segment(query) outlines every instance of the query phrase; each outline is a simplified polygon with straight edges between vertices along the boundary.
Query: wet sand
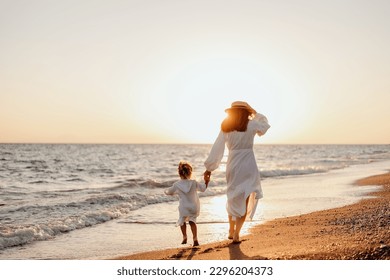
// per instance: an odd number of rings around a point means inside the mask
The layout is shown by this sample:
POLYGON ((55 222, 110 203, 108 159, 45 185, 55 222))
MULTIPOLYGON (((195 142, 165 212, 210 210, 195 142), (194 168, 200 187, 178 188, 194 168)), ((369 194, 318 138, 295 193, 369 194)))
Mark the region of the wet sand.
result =
POLYGON ((298 216, 278 219, 253 227, 249 235, 241 236, 241 244, 233 244, 228 240, 203 245, 195 247, 178 248, 154 251, 117 257, 121 260, 247 260, 263 259, 276 260, 282 259, 287 260, 373 260, 390 259, 390 173, 360 179, 356 183, 356 188, 365 185, 382 185, 381 190, 371 194, 372 198, 364 199, 357 203, 339 208, 315 212, 298 216))

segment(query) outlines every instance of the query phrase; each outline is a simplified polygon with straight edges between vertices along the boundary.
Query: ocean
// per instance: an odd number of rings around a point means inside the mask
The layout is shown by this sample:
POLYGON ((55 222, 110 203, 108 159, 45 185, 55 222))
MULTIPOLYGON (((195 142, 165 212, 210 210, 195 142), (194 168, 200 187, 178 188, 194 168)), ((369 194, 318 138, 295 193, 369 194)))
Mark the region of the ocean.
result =
MULTIPOLYGON (((180 229, 176 227, 178 201, 176 197, 166 196, 163 191, 178 180, 177 167, 180 160, 192 162, 195 179, 202 180, 203 164, 212 145, 180 144, 176 145, 138 144, 0 144, 0 259, 103 259, 138 252, 182 246, 180 229)), ((359 178, 389 171, 390 145, 255 145, 254 151, 262 179, 264 197, 260 202, 253 221, 245 224, 243 235, 249 231, 251 226, 277 218, 290 216, 347 205, 364 198, 377 186, 357 187, 351 184, 359 178)), ((201 194, 201 213, 198 221, 199 243, 225 240, 227 235, 226 190, 224 167, 225 157, 221 166, 213 175, 207 191, 201 194)))

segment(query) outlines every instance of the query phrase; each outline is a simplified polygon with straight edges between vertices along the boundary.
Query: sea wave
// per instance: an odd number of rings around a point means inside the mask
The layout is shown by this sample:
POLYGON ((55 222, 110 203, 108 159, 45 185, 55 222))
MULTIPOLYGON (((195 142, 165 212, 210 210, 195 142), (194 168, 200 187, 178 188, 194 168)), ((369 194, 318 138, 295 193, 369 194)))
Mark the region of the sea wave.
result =
POLYGON ((3 224, 0 228, 0 249, 4 249, 8 247, 22 245, 36 241, 47 240, 55 237, 56 235, 106 222, 110 220, 115 219, 127 214, 131 211, 147 205, 151 203, 161 202, 165 199, 161 199, 139 195, 126 196, 117 194, 103 195, 105 196, 87 198, 84 201, 42 206, 35 205, 31 205, 20 207, 8 212, 9 213, 15 212, 22 213, 35 213, 36 215, 49 217, 47 221, 36 224, 21 224, 17 225, 11 224, 3 224), (57 213, 53 216, 61 216, 63 217, 52 218, 49 213, 57 213))
POLYGON ((311 167, 307 168, 299 168, 295 169, 289 168, 282 169, 284 168, 278 169, 264 170, 260 170, 260 173, 263 178, 279 177, 290 176, 309 175, 309 174, 322 173, 328 172, 329 170, 328 168, 314 167, 311 167))
MULTIPOLYGON (((20 221, 25 220, 27 216, 34 215, 35 220, 41 221, 34 224, 30 224, 22 223, 18 224, 12 223, 2 223, 0 226, 0 250, 15 246, 24 245, 36 241, 49 240, 60 234, 88 227, 99 224, 128 215, 135 210, 153 204, 169 202, 177 200, 176 196, 168 196, 161 194, 153 194, 155 195, 137 193, 133 194, 108 193, 91 196, 79 201, 75 201, 63 203, 55 203, 48 205, 26 205, 18 207, 7 206, 6 204, 2 205, 0 214, 7 213, 11 215, 16 214, 20 221)), ((215 196, 223 193, 222 189, 216 189, 200 195, 203 196, 215 196)), ((10 220, 4 214, 0 221, 10 220)))

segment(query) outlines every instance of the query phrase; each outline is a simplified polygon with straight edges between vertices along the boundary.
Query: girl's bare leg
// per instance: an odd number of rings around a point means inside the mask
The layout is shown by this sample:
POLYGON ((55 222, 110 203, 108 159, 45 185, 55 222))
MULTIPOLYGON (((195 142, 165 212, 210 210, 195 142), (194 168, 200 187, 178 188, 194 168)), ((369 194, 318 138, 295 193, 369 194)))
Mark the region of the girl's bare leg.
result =
POLYGON ((193 246, 199 246, 199 244, 197 236, 197 225, 193 222, 191 221, 189 222, 193 236, 193 240, 194 242, 193 246))
POLYGON ((229 230, 228 239, 233 239, 234 232, 235 230, 235 226, 236 222, 232 220, 232 216, 230 215, 228 216, 229 220, 229 230))
POLYGON ((186 223, 185 223, 181 226, 180 227, 183 237, 183 240, 181 244, 186 244, 187 242, 187 238, 186 227, 186 223))

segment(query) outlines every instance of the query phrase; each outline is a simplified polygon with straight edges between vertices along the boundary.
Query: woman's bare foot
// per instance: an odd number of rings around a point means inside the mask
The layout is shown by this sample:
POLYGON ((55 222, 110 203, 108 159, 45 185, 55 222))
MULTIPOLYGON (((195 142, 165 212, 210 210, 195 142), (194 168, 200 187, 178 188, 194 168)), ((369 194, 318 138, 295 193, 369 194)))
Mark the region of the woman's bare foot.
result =
POLYGON ((233 243, 237 244, 240 243, 241 243, 239 236, 240 235, 236 233, 234 234, 232 240, 233 238, 233 243))
POLYGON ((187 237, 183 237, 182 243, 180 244, 187 244, 187 237))
POLYGON ((193 246, 196 247, 194 246, 199 246, 199 244, 198 240, 194 240, 194 242, 193 246))

